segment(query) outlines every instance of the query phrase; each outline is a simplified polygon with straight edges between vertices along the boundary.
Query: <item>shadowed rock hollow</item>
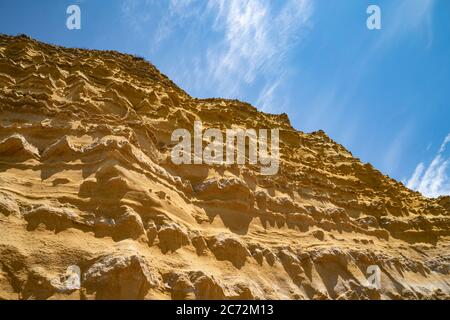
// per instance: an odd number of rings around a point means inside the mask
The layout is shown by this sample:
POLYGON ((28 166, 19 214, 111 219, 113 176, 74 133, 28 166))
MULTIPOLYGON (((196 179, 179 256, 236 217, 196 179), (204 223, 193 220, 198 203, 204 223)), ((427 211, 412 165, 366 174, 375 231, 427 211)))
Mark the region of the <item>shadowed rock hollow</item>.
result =
POLYGON ((308 134, 293 129, 286 115, 273 115, 259 112, 251 105, 234 100, 192 98, 145 60, 116 52, 69 49, 44 44, 24 36, 14 37, 1 35, 0 41, 0 299, 303 299, 442 299, 450 297, 450 201, 448 197, 428 199, 380 173, 369 164, 362 163, 321 131, 308 134), (201 120, 205 128, 279 128, 281 161, 278 175, 264 177, 256 165, 228 166, 174 165, 170 160, 172 130, 179 128, 191 129, 195 120, 201 120), (79 266, 81 273, 81 289, 64 290, 60 285, 68 266, 79 266), (381 289, 369 287, 366 271, 373 264, 381 269, 381 289))

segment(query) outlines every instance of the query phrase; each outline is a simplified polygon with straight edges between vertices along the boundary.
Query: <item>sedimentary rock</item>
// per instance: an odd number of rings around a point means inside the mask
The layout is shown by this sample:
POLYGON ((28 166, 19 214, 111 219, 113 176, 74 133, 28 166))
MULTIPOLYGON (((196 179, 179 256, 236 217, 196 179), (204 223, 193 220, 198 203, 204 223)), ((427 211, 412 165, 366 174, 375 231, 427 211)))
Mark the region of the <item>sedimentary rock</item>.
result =
POLYGON ((287 116, 264 113, 244 102, 224 99, 197 99, 190 96, 143 59, 111 51, 71 49, 44 44, 24 36, 0 36, 0 298, 9 299, 280 299, 449 299, 450 197, 429 199, 384 175, 369 164, 363 163, 322 131, 305 133, 292 127, 287 116), (280 170, 273 176, 262 175, 259 164, 247 160, 242 164, 173 164, 170 154, 176 144, 170 137, 177 128, 192 129, 196 120, 206 129, 216 129, 224 133, 230 128, 279 130, 280 170), (68 267, 80 268, 80 289, 64 290, 68 267), (380 288, 370 286, 368 270, 375 266, 380 269, 380 288))

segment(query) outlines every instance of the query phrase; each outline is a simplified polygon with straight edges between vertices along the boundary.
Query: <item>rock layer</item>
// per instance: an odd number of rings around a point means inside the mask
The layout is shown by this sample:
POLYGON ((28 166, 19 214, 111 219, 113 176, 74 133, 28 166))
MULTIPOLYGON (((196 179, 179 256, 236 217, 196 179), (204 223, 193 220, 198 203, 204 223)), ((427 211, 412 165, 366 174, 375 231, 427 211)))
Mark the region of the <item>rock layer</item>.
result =
POLYGON ((445 299, 450 297, 450 198, 428 199, 363 163, 321 131, 310 133, 299 132, 292 127, 287 116, 262 113, 250 105, 236 100, 192 98, 143 59, 110 51, 71 49, 44 44, 24 36, 13 37, 1 35, 0 44, 0 298, 9 299, 397 299, 445 299), (256 165, 175 165, 170 161, 171 133, 178 128, 191 129, 195 120, 201 120, 205 128, 276 128, 280 129, 280 170, 275 176, 263 176, 256 165), (60 278, 71 265, 80 267, 80 287, 62 291, 60 278), (381 271, 381 288, 370 287, 367 278, 367 267, 377 265, 381 271))

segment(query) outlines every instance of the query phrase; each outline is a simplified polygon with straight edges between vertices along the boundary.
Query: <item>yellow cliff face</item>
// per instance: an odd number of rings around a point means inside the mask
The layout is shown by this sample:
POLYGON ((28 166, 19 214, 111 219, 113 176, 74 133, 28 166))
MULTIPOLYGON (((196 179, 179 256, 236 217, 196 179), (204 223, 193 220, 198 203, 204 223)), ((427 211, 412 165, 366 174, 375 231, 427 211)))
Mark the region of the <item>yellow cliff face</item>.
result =
POLYGON ((248 104, 233 100, 192 98, 145 60, 116 52, 69 49, 43 44, 26 37, 0 36, 0 298, 11 299, 327 299, 450 299, 450 198, 428 199, 380 173, 369 164, 364 164, 321 131, 308 134, 293 129, 286 115, 265 114, 248 104), (278 173, 272 176, 262 175, 258 166, 247 162, 243 165, 174 164, 171 160, 172 132, 179 128, 192 129, 195 121, 201 121, 205 128, 216 128, 224 132, 229 128, 279 129, 280 163, 278 173), (379 270, 379 283, 370 282, 370 271, 379 270))

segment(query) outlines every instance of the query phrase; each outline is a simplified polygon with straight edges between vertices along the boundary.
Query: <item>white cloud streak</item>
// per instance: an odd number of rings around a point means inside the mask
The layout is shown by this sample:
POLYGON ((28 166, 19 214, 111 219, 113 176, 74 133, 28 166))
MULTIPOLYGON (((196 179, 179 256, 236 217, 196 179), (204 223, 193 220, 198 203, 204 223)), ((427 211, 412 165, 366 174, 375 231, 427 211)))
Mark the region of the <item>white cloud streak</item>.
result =
POLYGON ((427 197, 437 197, 443 195, 450 195, 450 178, 448 174, 450 166, 450 157, 446 157, 444 154, 448 143, 450 143, 450 133, 444 140, 438 152, 428 167, 422 162, 418 164, 413 174, 407 183, 407 187, 420 192, 427 197))
POLYGON ((435 0, 397 0, 387 13, 387 19, 390 23, 384 27, 383 26, 382 36, 376 47, 377 50, 382 46, 390 45, 399 41, 402 37, 409 36, 411 32, 419 32, 424 31, 427 38, 428 47, 432 42, 433 33, 432 30, 432 23, 435 0))
POLYGON ((228 98, 252 99, 257 102, 257 106, 268 110, 279 111, 279 105, 273 106, 283 81, 287 81, 290 67, 287 60, 294 46, 298 45, 307 32, 313 10, 312 0, 288 0, 281 2, 269 0, 171 0, 163 3, 153 0, 146 0, 139 6, 128 0, 122 6, 123 13, 135 31, 139 31, 140 22, 148 20, 148 12, 153 12, 152 19, 156 19, 156 29, 149 33, 151 44, 151 52, 161 52, 161 50, 174 50, 174 43, 179 53, 175 58, 179 61, 165 70, 186 90, 196 96, 220 96, 228 98))
POLYGON ((279 104, 283 102, 279 99, 276 99, 276 91, 277 89, 285 79, 284 75, 282 75, 272 83, 267 83, 262 89, 256 102, 256 105, 259 106, 262 111, 267 112, 273 112, 274 105, 282 109, 285 107, 279 104))
POLYGON ((151 14, 147 10, 143 10, 143 8, 146 8, 154 4, 153 0, 145 0, 140 2, 131 0, 124 0, 121 4, 121 11, 123 16, 130 25, 133 32, 141 34, 144 32, 143 26, 151 19, 151 14))
POLYGON ((445 152, 444 151, 445 149, 447 144, 450 143, 450 134, 448 134, 446 138, 444 140, 440 148, 439 153, 445 152))
MULTIPOLYGON (((210 0, 208 6, 209 11, 216 14, 214 30, 223 33, 223 39, 217 44, 209 48, 207 58, 206 78, 218 85, 220 90, 230 96, 239 94, 241 86, 253 84, 257 78, 270 77, 270 81, 276 83, 286 69, 285 58, 292 46, 298 43, 302 36, 313 10, 311 0, 287 0, 276 13, 273 2, 262 0, 210 0)), ((264 104, 264 96, 269 97, 267 92, 262 91, 257 101, 264 104)), ((272 94, 276 87, 272 85, 272 94)))

